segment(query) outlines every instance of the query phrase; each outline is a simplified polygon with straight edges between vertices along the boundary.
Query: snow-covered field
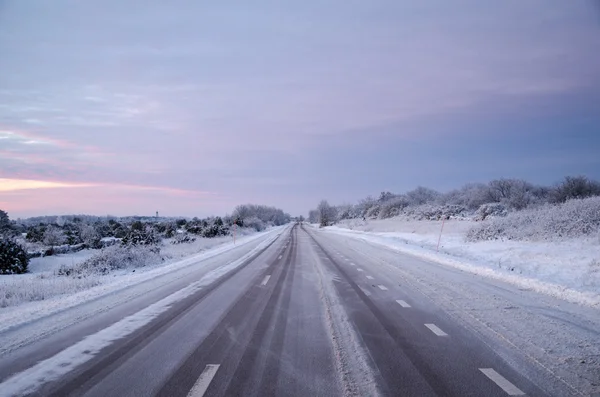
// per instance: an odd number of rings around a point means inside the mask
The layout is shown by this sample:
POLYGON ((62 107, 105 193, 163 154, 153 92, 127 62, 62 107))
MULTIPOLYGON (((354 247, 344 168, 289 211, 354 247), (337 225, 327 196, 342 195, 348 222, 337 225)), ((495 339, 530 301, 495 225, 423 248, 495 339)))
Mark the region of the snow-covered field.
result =
MULTIPOLYGON (((20 275, 3 275, 0 279, 0 309, 12 306, 17 306, 27 302, 43 301, 55 297, 72 294, 98 286, 114 283, 115 279, 113 272, 110 276, 92 275, 85 275, 76 277, 60 275, 57 274, 62 267, 73 268, 95 255, 99 255, 100 250, 86 250, 77 252, 44 257, 32 258, 29 267, 29 273, 20 275)), ((198 238, 192 243, 172 244, 171 239, 163 240, 161 247, 160 256, 148 257, 143 269, 139 269, 138 273, 159 266, 168 265, 182 259, 219 246, 233 246, 231 236, 210 238, 198 238)), ((238 242, 242 243, 252 237, 252 233, 244 228, 238 242)))
POLYGON ((477 223, 469 220, 453 220, 445 221, 440 243, 439 252, 435 252, 442 225, 442 221, 419 221, 400 218, 393 218, 382 220, 351 220, 326 228, 329 232, 338 233, 382 245, 426 259, 489 277, 500 279, 574 302, 600 307, 600 235, 596 235, 556 241, 504 241, 496 240, 473 242, 467 242, 466 233, 477 223))

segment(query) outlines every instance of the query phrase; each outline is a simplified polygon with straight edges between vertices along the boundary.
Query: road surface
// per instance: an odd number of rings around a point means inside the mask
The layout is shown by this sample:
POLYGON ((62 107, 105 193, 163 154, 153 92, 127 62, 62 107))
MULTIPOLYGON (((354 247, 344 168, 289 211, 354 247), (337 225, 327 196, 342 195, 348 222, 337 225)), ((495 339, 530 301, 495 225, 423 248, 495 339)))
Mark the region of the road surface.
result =
MULTIPOLYGON (((257 249, 247 246, 198 264, 198 269, 182 278, 166 279, 164 285, 126 296, 115 293, 107 309, 80 319, 37 338, 22 337, 19 343, 9 348, 10 335, 0 335, 6 349, 0 356, 0 395, 73 396, 420 396, 593 395, 582 386, 572 383, 497 336, 486 334, 454 314, 453 306, 462 304, 434 285, 460 286, 480 294, 497 293, 505 299, 518 299, 509 286, 490 281, 374 247, 359 241, 352 242, 305 225, 292 225, 257 249), (237 259, 237 266, 226 267, 237 259)), ((30 330, 25 326, 7 333, 26 335, 30 330)), ((66 321, 77 315, 68 310, 61 314, 66 321)))

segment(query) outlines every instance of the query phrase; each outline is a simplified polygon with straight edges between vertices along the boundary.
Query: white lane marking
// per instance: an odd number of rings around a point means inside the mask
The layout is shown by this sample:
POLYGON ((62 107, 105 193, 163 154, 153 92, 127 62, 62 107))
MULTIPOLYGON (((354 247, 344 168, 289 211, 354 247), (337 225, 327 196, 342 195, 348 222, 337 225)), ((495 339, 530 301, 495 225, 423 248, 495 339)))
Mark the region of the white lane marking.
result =
POLYGON ((383 285, 378 285, 378 289, 379 288, 384 291, 389 289, 383 285))
POLYGON ((264 286, 267 284, 271 276, 272 275, 267 275, 262 282, 261 285, 264 286))
POLYGON ((525 395, 525 393, 519 389, 513 384, 501 375, 491 368, 480 368, 480 371, 486 375, 490 379, 506 392, 507 394, 512 396, 525 395))
POLYGON ((371 293, 367 290, 366 290, 361 287, 359 287, 363 292, 366 296, 371 296, 371 293))
POLYGON ((282 255, 281 255, 277 258, 280 259, 282 258, 282 255))
POLYGON ((350 265, 352 266, 356 266, 354 262, 353 264, 351 261, 350 265))
POLYGON ((366 278, 370 280, 371 280, 375 279, 371 276, 367 275, 366 278))
POLYGON ((397 303, 401 305, 401 306, 405 308, 409 308, 411 307, 408 303, 403 300, 396 300, 397 303))
POLYGON ((359 268, 357 269, 359 272, 363 272, 363 269, 359 268))
POLYGON ((345 261, 349 261, 349 259, 348 258, 344 258, 345 261))
POLYGON ((438 336, 448 336, 448 334, 443 331, 438 327, 434 324, 424 324, 427 328, 431 330, 432 332, 438 336))
POLYGON ((190 397, 202 397, 206 392, 220 365, 216 364, 208 364, 203 371, 194 385, 190 391, 187 396, 190 397))

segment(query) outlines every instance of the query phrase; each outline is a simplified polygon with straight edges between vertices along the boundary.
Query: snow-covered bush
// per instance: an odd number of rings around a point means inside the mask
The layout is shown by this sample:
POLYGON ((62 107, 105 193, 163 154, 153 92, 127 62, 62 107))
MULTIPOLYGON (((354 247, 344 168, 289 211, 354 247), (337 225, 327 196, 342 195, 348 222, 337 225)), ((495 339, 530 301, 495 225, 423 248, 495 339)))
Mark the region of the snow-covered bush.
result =
POLYGON ((414 207, 407 207, 403 213, 409 218, 419 220, 437 220, 455 218, 464 216, 466 209, 465 207, 458 205, 436 205, 427 204, 414 207))
POLYGON ((592 197, 587 199, 577 200, 571 200, 559 205, 548 204, 541 207, 511 213, 504 217, 487 219, 467 232, 467 240, 475 241, 499 239, 520 240, 558 240, 596 234, 600 233, 600 197, 592 197))
POLYGON ((56 246, 60 245, 64 243, 66 239, 63 230, 55 226, 50 226, 46 228, 43 237, 43 241, 45 245, 52 246, 56 246))
POLYGON ((60 275, 69 276, 99 274, 102 275, 110 273, 112 271, 122 269, 137 268, 155 264, 161 262, 162 258, 157 247, 143 246, 144 245, 132 246, 115 245, 104 249, 98 253, 85 261, 74 266, 62 266, 57 273, 60 275))
POLYGON ((20 245, 13 241, 8 239, 0 239, 0 274, 21 274, 27 272, 29 261, 26 251, 20 245))
POLYGON ((378 215, 379 219, 384 219, 393 217, 399 215, 409 204, 408 199, 404 196, 396 196, 386 201, 381 204, 379 213, 378 215))
POLYGON ((196 238, 191 235, 187 233, 179 233, 175 234, 171 243, 174 244, 192 243, 192 242, 196 241, 196 238))
POLYGON ((381 206, 378 204, 376 204, 368 208, 365 215, 366 218, 377 218, 381 209, 381 206))
POLYGON ((475 216, 475 220, 480 221, 487 219, 489 217, 502 217, 507 215, 507 209, 505 205, 501 203, 487 203, 481 205, 476 212, 475 216))
POLYGON ((155 245, 161 242, 159 238, 152 227, 143 224, 142 222, 136 221, 131 226, 131 228, 125 237, 123 238, 122 243, 124 245, 134 246, 141 245, 155 245))
POLYGON ((244 218, 242 223, 244 227, 252 228, 257 231, 261 231, 265 230, 266 226, 264 222, 256 216, 253 216, 245 219, 244 218))
POLYGON ((94 249, 101 248, 101 241, 102 237, 98 231, 93 226, 84 224, 79 228, 79 233, 81 240, 84 244, 90 248, 94 249))

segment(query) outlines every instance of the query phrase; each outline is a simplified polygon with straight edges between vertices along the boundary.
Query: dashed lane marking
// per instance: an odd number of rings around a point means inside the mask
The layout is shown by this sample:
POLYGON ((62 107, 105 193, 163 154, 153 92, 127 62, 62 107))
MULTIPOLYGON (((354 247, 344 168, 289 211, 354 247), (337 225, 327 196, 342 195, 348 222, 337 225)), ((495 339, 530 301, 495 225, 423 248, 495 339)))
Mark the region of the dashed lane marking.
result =
POLYGON ((501 388, 509 395, 514 396, 524 395, 526 394, 509 381, 493 369, 491 368, 480 368, 480 371, 484 374, 501 388))
POLYGON ((378 288, 384 291, 388 290, 388 288, 383 285, 378 285, 378 288))
POLYGON ((221 365, 215 364, 208 364, 200 375, 198 379, 190 391, 187 396, 190 397, 202 397, 206 392, 212 380, 216 374, 220 366, 221 365))
POLYGON ((397 303, 401 305, 401 306, 405 308, 409 308, 411 307, 408 303, 403 300, 396 300, 397 303))
POLYGON ((438 336, 448 336, 448 334, 443 331, 438 327, 434 324, 425 324, 425 326, 438 336))
POLYGON ((271 276, 272 275, 266 275, 261 284, 263 286, 265 286, 268 282, 271 276))

